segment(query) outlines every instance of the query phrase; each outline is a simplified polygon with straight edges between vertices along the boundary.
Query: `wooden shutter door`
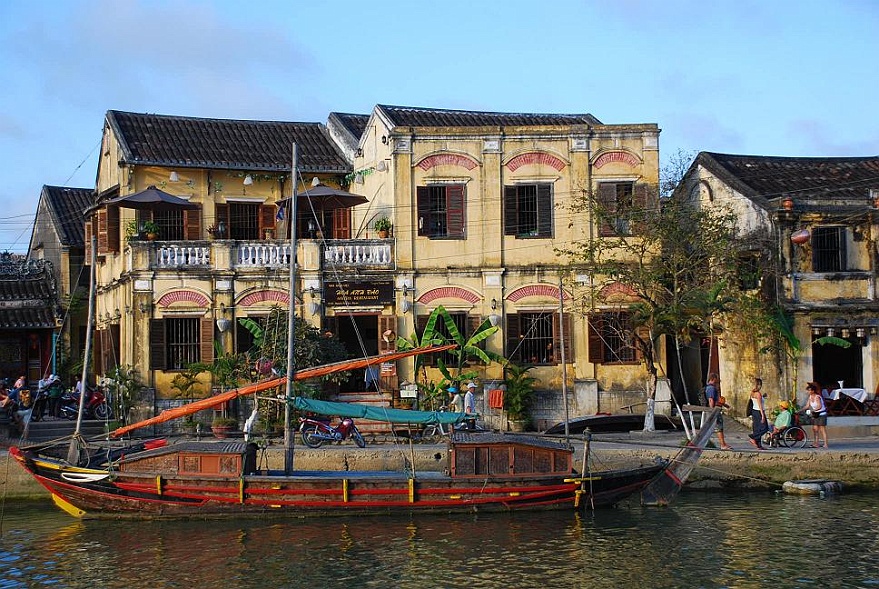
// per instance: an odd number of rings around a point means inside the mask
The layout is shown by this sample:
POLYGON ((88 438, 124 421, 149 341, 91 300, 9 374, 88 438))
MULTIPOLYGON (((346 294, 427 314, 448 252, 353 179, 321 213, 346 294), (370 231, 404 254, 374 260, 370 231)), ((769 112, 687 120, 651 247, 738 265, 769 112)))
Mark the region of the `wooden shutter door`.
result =
POLYGON ((573 363, 572 350, 572 323, 570 314, 565 312, 562 316, 562 323, 564 334, 564 341, 561 340, 561 331, 559 323, 559 316, 557 312, 553 316, 553 333, 554 359, 557 363, 561 363, 561 346, 564 345, 565 364, 569 364, 573 363))
POLYGON ((214 360, 214 321, 210 318, 205 318, 200 320, 200 352, 201 362, 209 363, 214 360))
POLYGON ((396 347, 395 341, 388 342, 383 338, 386 331, 391 330, 396 336, 396 326, 397 320, 396 316, 386 316, 382 315, 378 317, 378 352, 381 354, 395 351, 396 347))
POLYGON ((120 251, 120 214, 119 207, 113 206, 107 206, 107 251, 116 253, 120 251))
POLYGON ((520 335, 521 333, 520 318, 518 314, 507 314, 505 327, 507 347, 506 353, 511 360, 517 361, 521 361, 520 335))
POLYGON ((154 370, 164 370, 166 367, 166 337, 164 320, 160 319, 151 319, 149 323, 150 361, 150 368, 154 370))
POLYGON ((417 220, 418 236, 429 236, 430 219, 429 216, 429 191, 428 187, 417 187, 417 220))
POLYGON ((633 210, 634 215, 632 221, 632 233, 639 234, 644 231, 644 226, 648 205, 648 197, 649 193, 647 184, 635 184, 633 188, 633 210))
POLYGON ((519 228, 518 217, 518 192, 516 186, 504 186, 504 235, 518 235, 519 228))
POLYGON ((188 209, 183 211, 184 227, 184 235, 186 240, 198 240, 202 239, 201 226, 201 209, 188 209))
POLYGON ((553 197, 551 184, 537 184, 537 228, 539 237, 552 237, 553 233, 553 197))
POLYGON ((99 330, 93 330, 92 337, 93 345, 92 358, 95 374, 104 374, 106 373, 104 361, 105 358, 103 344, 103 336, 102 338, 103 331, 99 330))
POLYGON ((265 229, 274 229, 275 225, 276 207, 273 205, 261 205, 259 208, 259 228, 260 238, 263 238, 265 229))
POLYGON ((616 233, 613 222, 616 210, 616 185, 612 183, 601 183, 598 188, 598 206, 602 210, 598 211, 599 235, 603 237, 611 237, 616 235, 616 233))
POLYGON ((453 238, 464 239, 465 213, 465 208, 466 204, 465 200, 464 185, 451 185, 446 188, 447 218, 447 236, 453 238))
POLYGON ((90 266, 91 264, 92 234, 93 236, 93 222, 90 220, 84 223, 84 230, 85 252, 85 258, 84 262, 85 266, 90 266))
POLYGON ((589 315, 587 320, 588 324, 588 362, 595 364, 600 364, 605 361, 604 352, 604 347, 602 338, 603 324, 603 317, 599 314, 589 315))
POLYGON ((104 208, 97 211, 96 218, 97 216, 97 249, 98 255, 100 255, 108 253, 108 220, 107 209, 104 208))
POLYGON ((335 209, 333 212, 333 230, 331 238, 336 239, 351 239, 351 208, 344 208, 342 209, 335 209))

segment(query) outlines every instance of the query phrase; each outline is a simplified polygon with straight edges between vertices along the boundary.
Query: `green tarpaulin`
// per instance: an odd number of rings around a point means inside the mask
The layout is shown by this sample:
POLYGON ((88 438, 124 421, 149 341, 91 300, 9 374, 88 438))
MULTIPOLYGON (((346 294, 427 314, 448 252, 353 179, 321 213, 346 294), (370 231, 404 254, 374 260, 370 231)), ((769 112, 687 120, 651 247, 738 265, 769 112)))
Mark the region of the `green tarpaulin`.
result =
POLYGON ((297 397, 292 400, 292 406, 297 409, 322 415, 368 419, 393 423, 420 424, 428 425, 433 424, 454 424, 463 422, 468 416, 464 413, 460 413, 433 411, 420 411, 388 408, 346 403, 324 401, 297 397))

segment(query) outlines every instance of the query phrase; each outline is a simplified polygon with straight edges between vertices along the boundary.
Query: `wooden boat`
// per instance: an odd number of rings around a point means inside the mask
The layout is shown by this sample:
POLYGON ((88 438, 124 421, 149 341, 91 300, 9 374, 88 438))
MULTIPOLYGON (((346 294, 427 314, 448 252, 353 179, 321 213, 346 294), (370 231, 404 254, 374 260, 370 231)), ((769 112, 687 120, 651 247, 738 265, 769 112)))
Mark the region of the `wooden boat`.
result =
POLYGON ((50 492, 56 504, 75 517, 143 518, 266 515, 384 514, 422 512, 462 512, 565 508, 572 509, 577 505, 610 506, 640 490, 665 468, 664 463, 630 469, 595 472, 583 479, 572 468, 573 447, 558 441, 532 436, 487 433, 475 434, 454 433, 447 446, 449 472, 361 471, 295 471, 291 474, 256 470, 257 444, 238 442, 190 442, 139 449, 98 468, 76 467, 26 448, 13 448, 10 454, 50 492))
MULTIPOLYGON (((588 428, 591 433, 620 433, 643 429, 645 414, 637 414, 624 413, 620 414, 600 414, 577 417, 568 421, 568 434, 581 434, 588 428)), ((681 430, 681 423, 679 419, 656 413, 654 420, 656 430, 681 430)), ((544 434, 565 434, 565 422, 561 422, 547 429, 544 434)))

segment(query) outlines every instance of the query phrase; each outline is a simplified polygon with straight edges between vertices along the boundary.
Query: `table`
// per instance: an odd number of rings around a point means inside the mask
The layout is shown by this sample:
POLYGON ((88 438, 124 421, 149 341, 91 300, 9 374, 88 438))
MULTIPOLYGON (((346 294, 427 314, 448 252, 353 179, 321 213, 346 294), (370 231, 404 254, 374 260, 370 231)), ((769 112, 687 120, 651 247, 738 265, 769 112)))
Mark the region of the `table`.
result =
POLYGON ((830 398, 835 400, 839 400, 841 394, 848 396, 862 403, 867 400, 868 395, 865 389, 861 388, 839 388, 831 391, 830 398))

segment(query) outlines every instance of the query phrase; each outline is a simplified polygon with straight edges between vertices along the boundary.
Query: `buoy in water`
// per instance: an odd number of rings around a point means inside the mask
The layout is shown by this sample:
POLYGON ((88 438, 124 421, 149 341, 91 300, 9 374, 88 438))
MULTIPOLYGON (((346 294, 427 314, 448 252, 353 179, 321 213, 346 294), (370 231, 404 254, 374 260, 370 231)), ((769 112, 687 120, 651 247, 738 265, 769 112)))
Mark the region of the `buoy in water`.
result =
POLYGON ((783 485, 783 491, 790 494, 811 495, 834 495, 842 492, 842 482, 823 479, 810 479, 808 480, 787 481, 783 485))

